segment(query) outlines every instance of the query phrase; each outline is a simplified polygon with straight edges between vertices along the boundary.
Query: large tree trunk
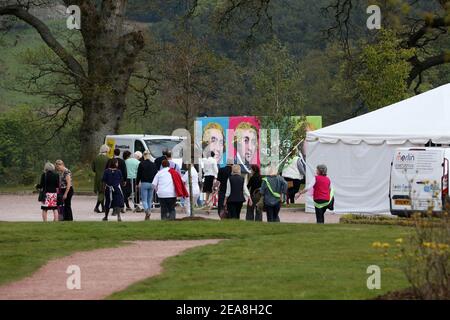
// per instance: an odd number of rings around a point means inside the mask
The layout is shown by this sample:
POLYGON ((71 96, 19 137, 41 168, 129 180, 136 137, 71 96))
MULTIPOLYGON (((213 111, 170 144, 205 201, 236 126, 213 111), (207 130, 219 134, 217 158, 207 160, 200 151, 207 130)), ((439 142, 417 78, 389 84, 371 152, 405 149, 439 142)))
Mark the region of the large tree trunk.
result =
POLYGON ((84 109, 83 119, 80 130, 80 135, 81 149, 80 160, 84 163, 89 163, 98 152, 99 148, 103 143, 106 135, 115 134, 118 132, 120 123, 125 109, 125 95, 108 94, 103 92, 93 92, 95 93, 85 94, 84 96, 83 111, 84 109))
POLYGON ((87 80, 82 84, 83 105, 84 115, 80 133, 81 141, 81 161, 88 162, 95 156, 106 135, 118 133, 120 122, 126 108, 126 99, 130 78, 133 73, 137 56, 144 46, 144 39, 141 31, 131 30, 131 26, 126 26, 124 17, 127 0, 117 0, 113 1, 103 1, 102 9, 98 14, 92 12, 92 7, 88 6, 82 7, 82 11, 86 14, 81 32, 84 40, 88 64, 87 80))

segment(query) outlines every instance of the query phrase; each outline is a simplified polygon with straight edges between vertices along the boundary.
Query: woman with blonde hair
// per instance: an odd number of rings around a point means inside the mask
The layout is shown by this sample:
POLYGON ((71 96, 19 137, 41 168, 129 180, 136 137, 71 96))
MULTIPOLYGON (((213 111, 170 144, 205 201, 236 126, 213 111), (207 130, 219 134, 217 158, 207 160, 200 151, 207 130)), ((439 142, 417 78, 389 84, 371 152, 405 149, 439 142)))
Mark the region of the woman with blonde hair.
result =
POLYGON ((70 170, 66 168, 64 162, 61 160, 57 160, 55 163, 55 167, 60 177, 60 182, 59 197, 60 195, 59 204, 61 206, 63 206, 63 221, 73 221, 73 215, 71 205, 71 200, 74 193, 72 182, 72 174, 70 170))
POLYGON ((53 221, 58 221, 57 200, 57 194, 59 186, 59 175, 55 173, 55 167, 51 162, 47 162, 44 167, 44 171, 41 176, 40 183, 36 185, 36 189, 41 189, 40 195, 40 199, 39 199, 42 203, 41 210, 42 208, 42 218, 45 223, 47 220, 47 211, 52 209, 54 217, 53 221))
POLYGON ((92 169, 95 174, 94 181, 94 191, 97 195, 97 202, 95 207, 94 212, 99 213, 104 212, 104 205, 105 197, 103 185, 102 180, 103 174, 107 163, 109 159, 108 155, 107 155, 110 150, 110 148, 105 144, 100 147, 99 153, 94 160, 92 164, 92 169), (102 206, 100 211, 99 206, 102 206))
POLYGON ((145 212, 145 220, 149 220, 150 218, 153 200, 154 186, 153 188, 152 182, 158 171, 156 166, 150 159, 151 155, 149 150, 146 150, 143 155, 144 160, 138 165, 136 180, 137 185, 141 195, 143 207, 145 212))
POLYGON ((227 208, 229 218, 234 219, 240 219, 240 213, 244 202, 248 200, 248 205, 252 206, 252 200, 244 178, 241 175, 241 169, 240 165, 232 165, 231 175, 227 182, 227 187, 226 191, 224 204, 227 208))

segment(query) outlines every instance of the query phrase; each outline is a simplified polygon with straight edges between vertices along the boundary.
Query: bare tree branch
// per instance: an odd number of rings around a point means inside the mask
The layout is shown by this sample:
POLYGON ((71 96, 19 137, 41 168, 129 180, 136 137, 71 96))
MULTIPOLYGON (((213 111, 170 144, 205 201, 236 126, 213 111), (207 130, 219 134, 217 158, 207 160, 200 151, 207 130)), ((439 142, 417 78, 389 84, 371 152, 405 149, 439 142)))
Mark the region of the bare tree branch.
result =
POLYGON ((52 34, 50 30, 42 21, 31 14, 23 7, 19 5, 10 5, 12 6, 0 7, 0 16, 5 15, 11 15, 16 17, 22 20, 30 25, 35 28, 40 35, 43 40, 48 46, 67 66, 78 80, 83 80, 85 77, 85 73, 82 67, 76 59, 70 54, 67 51, 56 39, 52 34))

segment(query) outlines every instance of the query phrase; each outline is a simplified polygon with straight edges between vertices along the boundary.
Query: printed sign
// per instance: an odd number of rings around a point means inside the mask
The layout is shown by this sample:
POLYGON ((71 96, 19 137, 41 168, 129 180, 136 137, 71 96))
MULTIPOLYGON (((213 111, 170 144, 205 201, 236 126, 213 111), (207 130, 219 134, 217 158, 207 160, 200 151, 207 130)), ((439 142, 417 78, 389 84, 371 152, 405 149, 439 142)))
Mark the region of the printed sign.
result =
POLYGON ((108 153, 108 157, 111 158, 113 158, 114 154, 115 145, 116 145, 115 139, 111 138, 107 138, 106 141, 106 145, 110 148, 108 153))

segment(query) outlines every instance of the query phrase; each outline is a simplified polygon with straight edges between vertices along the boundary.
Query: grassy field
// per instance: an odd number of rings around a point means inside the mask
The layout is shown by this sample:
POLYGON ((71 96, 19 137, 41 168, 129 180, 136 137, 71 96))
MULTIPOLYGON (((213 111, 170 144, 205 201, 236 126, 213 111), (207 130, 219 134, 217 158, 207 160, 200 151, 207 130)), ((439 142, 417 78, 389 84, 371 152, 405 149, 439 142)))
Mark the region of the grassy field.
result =
MULTIPOLYGON (((2 98, 0 102, 0 112, 5 111, 14 106, 25 104, 36 106, 43 105, 47 103, 44 98, 34 95, 29 95, 14 91, 5 89, 11 84, 16 82, 17 78, 30 71, 24 63, 24 58, 27 53, 34 52, 40 48, 45 48, 46 46, 39 35, 36 30, 24 23, 18 22, 10 32, 0 35, 0 66, 5 72, 2 76, 0 90, 0 95, 2 98)), ((45 22, 49 27, 58 40, 64 43, 65 36, 72 34, 66 27, 65 20, 53 20, 45 22)))
POLYGON ((118 246, 126 240, 175 239, 205 239, 209 238, 228 239, 216 245, 194 248, 179 256, 165 260, 163 274, 133 285, 124 291, 112 295, 112 299, 364 299, 407 286, 406 280, 391 257, 383 257, 370 246, 375 241, 393 242, 397 238, 407 236, 409 228, 390 226, 341 225, 273 224, 250 223, 243 221, 178 221, 170 222, 152 221, 148 223, 93 223, 89 222, 65 223, 0 223, 0 285, 31 274, 50 259, 67 255, 76 251, 118 246), (382 290, 371 291, 366 288, 366 268, 374 263, 382 268, 382 290))
MULTIPOLYGON (((80 192, 87 193, 85 192, 93 193, 93 186, 94 174, 89 167, 83 167, 81 168, 72 168, 72 174, 75 192, 80 192)), ((22 185, 0 185, 0 192, 7 193, 23 193, 23 192, 27 193, 35 191, 34 185, 22 185)), ((37 172, 36 175, 36 183, 41 173, 37 172)))

